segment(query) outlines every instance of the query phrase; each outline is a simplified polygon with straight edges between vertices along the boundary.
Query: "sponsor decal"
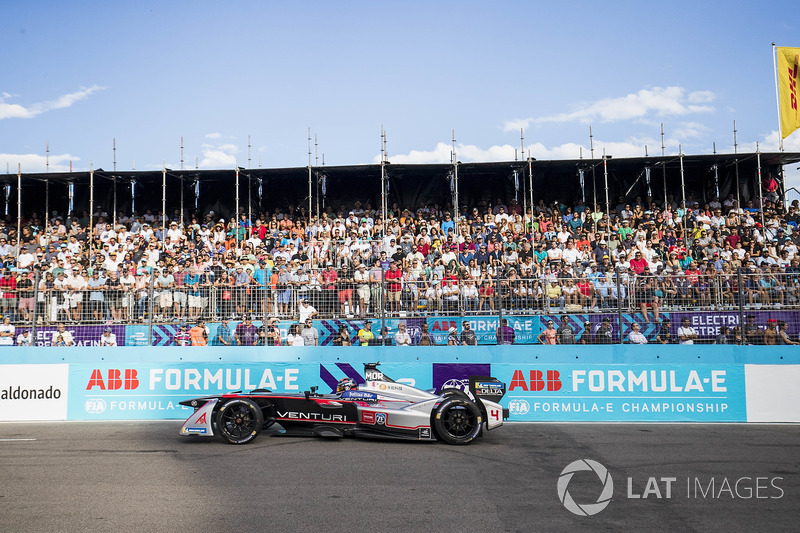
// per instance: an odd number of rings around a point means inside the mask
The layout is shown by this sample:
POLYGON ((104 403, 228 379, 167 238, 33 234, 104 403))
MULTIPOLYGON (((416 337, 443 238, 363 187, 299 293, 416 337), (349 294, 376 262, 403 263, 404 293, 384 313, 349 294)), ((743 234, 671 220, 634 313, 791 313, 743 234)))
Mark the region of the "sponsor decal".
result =
POLYGON ((355 391, 350 390, 341 392, 341 399, 364 401, 368 402, 372 402, 377 401, 377 395, 374 393, 362 391, 355 391))
POLYGON ((202 427, 204 428, 186 428, 185 431, 186 433, 205 434, 207 433, 207 428, 202 427))
POLYGON ((139 385, 138 372, 136 369, 108 369, 105 377, 100 369, 94 369, 86 386, 86 390, 92 390, 95 388, 102 390, 133 390, 137 389, 139 385))
POLYGON ((375 424, 375 413, 373 412, 365 411, 361 413, 361 422, 365 424, 375 424))
POLYGON ((84 407, 85 411, 90 414, 103 414, 106 410, 106 403, 104 399, 98 398, 91 398, 86 400, 84 407))
POLYGON ((420 427, 419 430, 419 439, 431 439, 431 428, 429 427, 420 427))
POLYGON ((375 423, 379 425, 385 425, 387 421, 387 414, 385 413, 376 413, 375 416, 375 423))
POLYGON ((346 415, 329 413, 301 412, 287 411, 289 412, 282 412, 278 411, 276 416, 280 419, 293 420, 306 420, 325 421, 346 422, 347 420, 346 415))
POLYGON ((529 402, 523 399, 516 399, 509 401, 508 406, 510 415, 518 416, 527 414, 530 410, 530 406, 529 402))
POLYGON ((196 424, 207 424, 207 415, 205 412, 197 419, 196 424))

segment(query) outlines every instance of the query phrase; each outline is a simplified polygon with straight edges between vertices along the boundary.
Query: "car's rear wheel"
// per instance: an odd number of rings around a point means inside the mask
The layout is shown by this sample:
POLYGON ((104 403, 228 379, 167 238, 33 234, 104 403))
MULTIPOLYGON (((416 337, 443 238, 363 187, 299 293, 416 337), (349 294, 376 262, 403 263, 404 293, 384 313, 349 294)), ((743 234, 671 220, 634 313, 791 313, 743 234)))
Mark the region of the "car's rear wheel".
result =
POLYGON ((216 420, 217 424, 217 430, 224 440, 232 444, 245 444, 255 439, 261 431, 264 423, 264 417, 261 409, 254 401, 244 398, 237 398, 229 401, 221 407, 217 414, 216 420))
POLYGON ((434 416, 434 426, 437 436, 446 443, 458 445, 468 444, 481 433, 482 419, 480 411, 474 403, 457 396, 453 396, 446 399, 441 403, 434 416))

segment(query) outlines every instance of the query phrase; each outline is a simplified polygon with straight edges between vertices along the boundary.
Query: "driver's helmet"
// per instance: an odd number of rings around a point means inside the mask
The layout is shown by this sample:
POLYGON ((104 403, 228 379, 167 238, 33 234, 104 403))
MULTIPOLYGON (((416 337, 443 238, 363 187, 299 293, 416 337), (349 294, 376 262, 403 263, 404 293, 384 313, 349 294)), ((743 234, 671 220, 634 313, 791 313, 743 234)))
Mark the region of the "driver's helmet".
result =
POLYGON ((337 393, 349 390, 357 390, 357 385, 354 379, 348 377, 342 379, 338 382, 336 391, 337 393))

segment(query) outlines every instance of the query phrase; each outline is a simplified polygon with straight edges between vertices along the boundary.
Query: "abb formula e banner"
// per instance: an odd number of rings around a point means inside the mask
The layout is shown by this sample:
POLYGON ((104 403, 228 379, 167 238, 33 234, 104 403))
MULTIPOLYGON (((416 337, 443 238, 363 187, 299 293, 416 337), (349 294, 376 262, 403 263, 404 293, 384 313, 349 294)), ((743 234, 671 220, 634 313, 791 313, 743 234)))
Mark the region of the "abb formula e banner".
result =
POLYGON ((744 365, 678 365, 593 365, 581 364, 559 365, 522 365, 496 364, 492 366, 493 375, 507 384, 507 391, 503 403, 509 408, 511 420, 532 421, 632 421, 743 422, 747 421, 744 365))

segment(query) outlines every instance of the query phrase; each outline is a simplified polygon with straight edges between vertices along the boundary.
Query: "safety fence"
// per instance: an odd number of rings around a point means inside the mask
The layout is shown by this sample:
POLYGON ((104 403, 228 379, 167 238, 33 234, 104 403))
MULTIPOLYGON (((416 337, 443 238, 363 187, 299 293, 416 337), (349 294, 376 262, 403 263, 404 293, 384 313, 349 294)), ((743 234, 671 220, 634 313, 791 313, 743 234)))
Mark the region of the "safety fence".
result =
MULTIPOLYGON (((687 327, 696 335, 688 344, 781 344, 781 331, 794 343, 800 342, 800 311, 790 309, 749 311, 742 315, 737 308, 699 311, 662 311, 657 319, 645 322, 640 312, 629 312, 480 315, 462 316, 437 315, 405 317, 389 317, 373 320, 369 328, 371 336, 366 345, 396 346, 407 344, 414 346, 426 345, 445 346, 454 338, 459 345, 480 345, 513 344, 533 345, 546 343, 549 329, 556 344, 653 344, 664 345, 681 343, 680 333, 687 327)), ((34 330, 29 326, 16 326, 15 336, 29 334, 35 346, 57 346, 59 336, 65 331, 70 346, 101 346, 104 335, 113 339, 117 346, 174 346, 192 344, 184 340, 196 321, 183 328, 177 323, 131 324, 109 323, 86 325, 77 324, 41 325, 34 330)), ((261 332, 272 326, 281 334, 281 349, 288 348, 288 336, 293 325, 304 328, 306 323, 298 324, 296 319, 279 319, 266 324, 261 320, 245 323, 239 320, 207 321, 203 324, 205 334, 204 341, 209 346, 250 346, 262 344, 261 332)), ((357 318, 313 318, 310 324, 318 346, 334 346, 342 344, 343 337, 351 339, 345 344, 362 345, 357 334, 365 329, 366 320, 357 318)))
POLYGON ((543 274, 535 276, 519 276, 514 268, 504 275, 491 274, 461 277, 434 273, 431 277, 390 273, 376 281, 362 275, 362 282, 356 277, 326 275, 325 271, 296 274, 262 285, 246 275, 248 283, 202 280, 163 281, 155 275, 120 280, 116 275, 90 278, 88 287, 86 281, 54 283, 50 274, 44 280, 37 275, 32 286, 23 290, 5 290, 0 301, 4 315, 19 325, 48 325, 60 322, 83 324, 111 322, 128 324, 209 321, 272 317, 289 320, 309 316, 334 319, 368 318, 374 320, 396 317, 507 315, 534 315, 558 313, 642 313, 642 320, 657 319, 661 311, 738 310, 741 315, 752 310, 800 309, 800 273, 783 273, 776 265, 752 270, 662 271, 654 275, 638 275, 626 270, 605 273, 587 269, 578 275, 543 274))

